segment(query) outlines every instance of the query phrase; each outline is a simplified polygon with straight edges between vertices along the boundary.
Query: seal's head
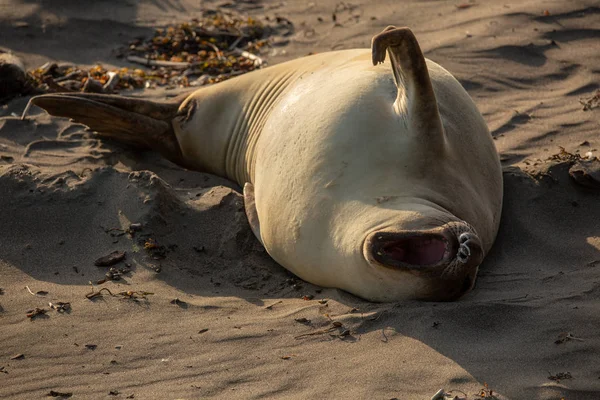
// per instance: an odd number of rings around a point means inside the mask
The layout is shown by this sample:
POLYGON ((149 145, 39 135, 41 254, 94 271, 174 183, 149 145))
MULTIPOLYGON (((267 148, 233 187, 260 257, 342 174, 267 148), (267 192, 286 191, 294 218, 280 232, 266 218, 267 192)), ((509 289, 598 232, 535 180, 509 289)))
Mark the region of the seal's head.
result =
POLYGON ((370 233, 364 242, 363 254, 370 267, 376 270, 375 274, 387 276, 392 280, 394 275, 413 275, 415 284, 414 297, 423 300, 443 301, 454 300, 466 293, 473 287, 479 265, 483 258, 483 249, 479 238, 473 227, 464 222, 450 222, 441 226, 423 230, 383 230, 370 233))

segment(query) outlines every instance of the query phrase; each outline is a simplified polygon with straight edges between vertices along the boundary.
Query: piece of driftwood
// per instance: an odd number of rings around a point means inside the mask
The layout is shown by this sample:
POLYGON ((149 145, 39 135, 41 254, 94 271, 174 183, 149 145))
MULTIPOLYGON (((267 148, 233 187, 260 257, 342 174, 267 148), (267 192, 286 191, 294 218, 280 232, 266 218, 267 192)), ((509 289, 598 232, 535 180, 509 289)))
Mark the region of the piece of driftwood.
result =
POLYGON ((108 72, 107 75, 109 76, 109 80, 104 84, 103 88, 103 92, 106 93, 112 93, 115 91, 116 87, 119 82, 120 78, 118 73, 114 72, 108 72))
POLYGON ((131 62, 146 66, 165 67, 176 69, 186 69, 191 67, 192 63, 158 60, 154 60, 142 57, 136 56, 128 56, 127 60, 131 62))
POLYGON ((0 53, 0 101, 6 101, 18 96, 28 94, 32 92, 33 88, 29 80, 22 61, 16 56, 10 53, 0 53))

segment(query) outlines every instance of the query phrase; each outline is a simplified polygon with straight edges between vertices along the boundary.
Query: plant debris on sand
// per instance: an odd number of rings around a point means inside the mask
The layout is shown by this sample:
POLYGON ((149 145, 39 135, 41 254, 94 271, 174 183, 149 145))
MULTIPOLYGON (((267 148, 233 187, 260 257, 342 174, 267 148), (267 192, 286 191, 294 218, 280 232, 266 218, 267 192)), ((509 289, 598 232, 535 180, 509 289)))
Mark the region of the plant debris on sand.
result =
MULTIPOLYGON (((586 152, 583 156, 578 153, 570 153, 563 147, 559 146, 560 151, 544 160, 538 159, 533 165, 535 166, 544 163, 549 163, 549 165, 560 163, 566 163, 569 168, 568 172, 573 181, 583 188, 594 190, 600 190, 600 160, 592 152, 596 150, 586 152)), ((532 171, 525 169, 524 171, 528 173, 533 177, 537 179, 544 176, 553 178, 547 172, 536 169, 532 171)), ((525 163, 528 165, 527 160, 525 163)), ((582 143, 587 144, 588 142, 582 143)))
POLYGON ((77 66, 47 63, 29 73, 39 92, 56 92, 77 91, 103 93, 112 93, 120 90, 166 86, 171 88, 197 86, 218 82, 260 68, 265 64, 259 54, 274 36, 288 36, 294 31, 290 21, 282 17, 270 18, 265 16, 264 21, 229 11, 205 10, 199 18, 194 18, 190 21, 157 28, 151 38, 138 38, 130 41, 128 45, 117 50, 116 58, 125 58, 130 62, 142 65, 146 68, 123 68, 110 70, 100 65, 89 68, 81 68, 77 66))
POLYGON ((573 379, 573 378, 570 372, 560 372, 554 375, 553 376, 550 372, 548 378, 548 379, 554 381, 559 382, 562 380, 569 379, 573 379))
POLYGON ((583 106, 583 111, 588 111, 600 106, 600 90, 597 90, 594 95, 586 99, 581 99, 579 100, 580 102, 583 106))

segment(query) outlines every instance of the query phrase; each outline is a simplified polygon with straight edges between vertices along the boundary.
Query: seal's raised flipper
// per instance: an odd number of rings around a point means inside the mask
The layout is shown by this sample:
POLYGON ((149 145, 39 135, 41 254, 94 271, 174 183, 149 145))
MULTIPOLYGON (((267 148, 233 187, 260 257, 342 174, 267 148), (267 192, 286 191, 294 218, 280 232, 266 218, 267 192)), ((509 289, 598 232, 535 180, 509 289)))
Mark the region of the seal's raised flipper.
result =
POLYGON ((397 101, 398 105, 408 107, 407 114, 411 116, 410 122, 412 130, 415 134, 428 139, 427 148, 437 152, 441 151, 444 145, 444 133, 435 95, 424 56, 414 35, 409 28, 397 28, 389 25, 384 31, 372 38, 372 61, 374 65, 384 62, 387 50, 389 54, 396 83, 399 89, 397 101))
POLYGON ((133 146, 153 149, 161 153, 164 157, 177 164, 184 165, 180 148, 172 127, 171 122, 178 112, 180 101, 174 100, 170 102, 158 102, 115 95, 110 95, 79 93, 61 93, 59 94, 47 94, 33 97, 29 102, 46 110, 51 115, 70 118, 76 122, 84 124, 99 134, 133 146))
POLYGON ((254 234, 259 241, 264 245, 261 236, 260 229, 260 225, 256 208, 255 202, 254 191, 254 187, 252 183, 247 182, 244 186, 243 190, 245 210, 250 226, 254 234))

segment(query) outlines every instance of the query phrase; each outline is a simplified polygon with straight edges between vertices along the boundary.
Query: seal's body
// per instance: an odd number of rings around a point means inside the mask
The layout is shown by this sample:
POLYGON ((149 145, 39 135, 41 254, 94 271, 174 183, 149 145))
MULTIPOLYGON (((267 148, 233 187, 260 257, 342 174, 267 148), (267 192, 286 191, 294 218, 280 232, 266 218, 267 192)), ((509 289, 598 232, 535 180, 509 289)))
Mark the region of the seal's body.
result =
POLYGON ((499 160, 485 122, 462 86, 442 67, 424 59, 411 30, 389 28, 373 39, 372 50, 348 50, 319 54, 284 63, 197 90, 180 103, 160 104, 111 96, 70 94, 40 96, 31 100, 54 114, 77 119, 100 133, 159 150, 170 159, 189 168, 209 172, 232 179, 244 187, 245 206, 252 229, 274 259, 301 278, 318 285, 341 288, 372 301, 390 301, 411 298, 447 300, 459 297, 472 287, 479 264, 492 245, 499 224, 502 201, 502 178, 499 160), (94 119, 73 108, 83 102, 97 111, 94 119), (383 61, 388 49, 393 68, 377 64, 383 61))

